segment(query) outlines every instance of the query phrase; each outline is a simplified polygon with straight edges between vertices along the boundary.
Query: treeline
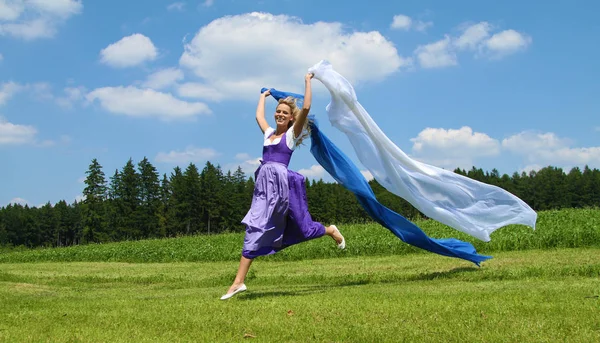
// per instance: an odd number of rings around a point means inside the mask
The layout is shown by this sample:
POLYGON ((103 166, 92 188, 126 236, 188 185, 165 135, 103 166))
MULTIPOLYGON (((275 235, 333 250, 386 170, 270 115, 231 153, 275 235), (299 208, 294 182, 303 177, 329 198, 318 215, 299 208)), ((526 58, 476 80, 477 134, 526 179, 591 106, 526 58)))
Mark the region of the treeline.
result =
MULTIPOLYGON (((254 185, 253 177, 247 177, 239 166, 235 172, 224 172, 220 166, 207 162, 201 171, 191 162, 184 171, 178 166, 169 174, 160 175, 148 159, 144 157, 137 165, 130 159, 121 170, 116 170, 107 179, 97 159, 92 160, 86 175, 83 201, 70 204, 63 200, 53 205, 49 203, 39 208, 13 204, 0 208, 0 245, 33 247, 46 246, 65 246, 95 242, 105 242, 179 236, 185 235, 243 231, 244 227, 240 222, 250 207, 254 185)), ((565 173, 562 169, 550 166, 537 171, 500 175, 495 169, 488 173, 474 167, 469 171, 456 168, 455 172, 480 181, 498 186, 518 196, 536 210, 600 206, 600 170, 587 167, 582 170, 576 167, 565 173)), ((312 180, 307 182, 307 195, 313 219, 325 223, 354 223, 371 221, 351 193, 338 184, 312 180)), ((415 219, 422 216, 411 204, 387 191, 374 180, 370 184, 379 200, 385 205, 408 218, 415 219)))

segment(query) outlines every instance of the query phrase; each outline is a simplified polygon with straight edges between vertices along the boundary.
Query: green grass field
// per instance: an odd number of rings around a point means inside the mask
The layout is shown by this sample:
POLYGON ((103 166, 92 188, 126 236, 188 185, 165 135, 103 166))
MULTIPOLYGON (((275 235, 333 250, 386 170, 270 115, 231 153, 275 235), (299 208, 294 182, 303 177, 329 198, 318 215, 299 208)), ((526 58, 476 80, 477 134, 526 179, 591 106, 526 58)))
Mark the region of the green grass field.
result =
MULTIPOLYGON (((541 212, 537 231, 512 226, 497 231, 489 244, 475 242, 479 251, 494 256, 479 268, 468 262, 412 249, 377 225, 349 226, 345 231, 349 247, 347 252, 338 252, 330 239, 315 240, 254 263, 247 279, 249 290, 227 301, 218 299, 226 291, 236 271, 242 236, 238 234, 118 243, 67 248, 4 252, 0 259, 0 342, 309 342, 600 342, 600 209, 541 212)), ((432 222, 422 222, 421 226, 433 236, 466 238, 432 222)))
POLYGON ((261 342, 571 342, 600 342, 600 249, 561 249, 545 251, 501 252, 479 269, 466 262, 430 254, 417 254, 402 256, 338 258, 285 262, 256 262, 248 280, 249 291, 226 301, 217 299, 226 290, 237 266, 232 262, 144 264, 80 262, 66 263, 3 264, 0 276, 0 342, 232 342, 250 339, 261 342))

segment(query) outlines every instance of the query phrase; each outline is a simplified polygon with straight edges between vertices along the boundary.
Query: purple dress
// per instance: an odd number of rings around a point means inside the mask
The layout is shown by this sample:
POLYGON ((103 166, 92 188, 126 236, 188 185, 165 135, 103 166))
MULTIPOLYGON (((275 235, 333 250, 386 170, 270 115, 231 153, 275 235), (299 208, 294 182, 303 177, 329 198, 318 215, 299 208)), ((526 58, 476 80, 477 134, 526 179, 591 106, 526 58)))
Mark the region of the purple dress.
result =
POLYGON ((286 143, 286 131, 278 144, 263 146, 263 158, 260 166, 255 173, 255 185, 251 207, 242 221, 246 226, 246 232, 242 254, 246 258, 252 259, 259 256, 272 254, 292 245, 323 236, 326 228, 320 223, 313 221, 308 210, 304 176, 287 168, 293 152, 286 143))

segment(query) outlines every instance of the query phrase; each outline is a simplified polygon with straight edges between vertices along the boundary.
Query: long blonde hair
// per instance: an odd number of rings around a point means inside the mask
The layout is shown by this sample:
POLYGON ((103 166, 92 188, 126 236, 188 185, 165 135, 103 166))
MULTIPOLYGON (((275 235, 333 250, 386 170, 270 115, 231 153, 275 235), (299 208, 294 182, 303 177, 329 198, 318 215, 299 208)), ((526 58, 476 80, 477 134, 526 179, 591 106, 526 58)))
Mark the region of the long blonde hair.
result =
MULTIPOLYGON (((292 126, 300 113, 301 109, 297 105, 296 98, 290 96, 280 99, 277 104, 284 104, 290 107, 292 116, 294 120, 288 126, 288 130, 292 126)), ((302 131, 296 142, 296 146, 300 146, 305 138, 309 136, 310 132, 309 123, 308 117, 303 126, 302 131)))

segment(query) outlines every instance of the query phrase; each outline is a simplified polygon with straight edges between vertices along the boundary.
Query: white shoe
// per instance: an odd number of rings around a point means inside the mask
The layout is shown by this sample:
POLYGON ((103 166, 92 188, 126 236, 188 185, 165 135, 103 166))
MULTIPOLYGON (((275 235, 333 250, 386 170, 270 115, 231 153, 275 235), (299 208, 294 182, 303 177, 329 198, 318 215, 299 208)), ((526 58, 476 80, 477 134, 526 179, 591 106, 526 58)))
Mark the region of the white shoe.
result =
POLYGON ((234 292, 223 295, 220 299, 220 300, 224 300, 228 299, 232 297, 238 293, 242 292, 247 290, 247 288, 245 284, 241 284, 243 285, 234 291, 234 292))
POLYGON ((345 239, 339 230, 335 225, 331 225, 337 232, 341 237, 342 235, 342 242, 337 245, 339 249, 345 249, 346 244, 345 243, 345 239))

